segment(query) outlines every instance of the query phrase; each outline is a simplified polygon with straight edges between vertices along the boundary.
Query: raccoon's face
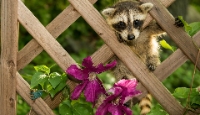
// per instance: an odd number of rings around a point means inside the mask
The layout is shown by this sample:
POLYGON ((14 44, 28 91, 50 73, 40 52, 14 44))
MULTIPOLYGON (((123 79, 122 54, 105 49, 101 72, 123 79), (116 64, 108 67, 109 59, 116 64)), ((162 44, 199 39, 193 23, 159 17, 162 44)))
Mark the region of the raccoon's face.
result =
POLYGON ((118 3, 114 6, 103 10, 102 13, 105 17, 107 21, 107 22, 115 31, 117 36, 120 41, 124 41, 129 42, 133 40, 138 38, 140 33, 141 28, 146 17, 147 13, 153 6, 153 4, 149 3, 142 3, 135 1, 124 1, 118 3))

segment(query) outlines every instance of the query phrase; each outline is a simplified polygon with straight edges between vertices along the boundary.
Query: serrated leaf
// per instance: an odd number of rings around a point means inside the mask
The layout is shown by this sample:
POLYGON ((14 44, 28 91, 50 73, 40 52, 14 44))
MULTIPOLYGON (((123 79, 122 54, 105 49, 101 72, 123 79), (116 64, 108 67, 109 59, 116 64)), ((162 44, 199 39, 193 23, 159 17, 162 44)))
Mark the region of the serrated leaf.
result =
POLYGON ((48 76, 44 73, 40 72, 36 72, 33 76, 31 80, 31 83, 30 88, 34 88, 36 86, 40 84, 42 84, 46 81, 48 80, 48 76))
POLYGON ((86 104, 78 103, 78 102, 74 104, 73 107, 75 110, 76 113, 77 111, 77 115, 93 115, 93 109, 89 106, 86 104))
POLYGON ((174 51, 173 47, 168 44, 165 40, 161 40, 160 43, 161 46, 166 49, 170 50, 174 52, 174 51))
POLYGON ((50 74, 50 78, 48 79, 50 83, 55 90, 56 86, 58 86, 58 85, 61 81, 61 75, 58 73, 56 72, 54 72, 50 74))
POLYGON ((47 74, 51 73, 50 72, 50 68, 49 68, 45 65, 40 65, 38 66, 34 66, 35 70, 38 72, 43 72, 47 74))

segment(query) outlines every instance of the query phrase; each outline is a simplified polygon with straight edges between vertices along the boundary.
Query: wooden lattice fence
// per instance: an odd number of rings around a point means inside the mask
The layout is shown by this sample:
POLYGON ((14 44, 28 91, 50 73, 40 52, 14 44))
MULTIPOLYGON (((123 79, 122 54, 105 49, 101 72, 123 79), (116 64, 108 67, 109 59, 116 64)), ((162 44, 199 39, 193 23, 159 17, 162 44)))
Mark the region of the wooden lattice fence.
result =
MULTIPOLYGON (((30 86, 21 76, 17 71, 23 68, 33 60, 38 55, 44 50, 48 53, 51 57, 64 71, 72 64, 76 64, 72 57, 62 47, 55 39, 82 15, 85 20, 103 40, 106 43, 101 48, 92 55, 92 59, 95 64, 104 63, 113 56, 117 55, 125 64, 137 78, 140 82, 137 88, 144 93, 139 98, 144 97, 148 90, 170 115, 182 115, 185 110, 180 104, 169 92, 163 85, 161 81, 165 79, 188 59, 195 63, 197 58, 198 50, 193 43, 190 36, 181 28, 176 28, 174 25, 174 18, 165 7, 169 6, 175 0, 140 0, 144 2, 150 2, 154 4, 154 8, 150 12, 145 22, 144 27, 154 18, 159 24, 168 34, 180 49, 176 50, 175 52, 159 65, 157 69, 153 73, 149 72, 145 65, 140 60, 131 50, 128 46, 123 45, 118 42, 114 33, 109 27, 101 15, 92 5, 98 0, 68 0, 71 4, 62 12, 45 28, 32 13, 23 3, 21 0, 2 0, 1 13, 1 43, 0 88, 0 100, 1 106, 0 111, 0 115, 12 115, 16 114, 16 92, 23 97, 23 98, 32 108, 31 114, 50 115, 54 114, 52 110, 53 109, 58 106, 61 101, 62 93, 58 94, 53 100, 48 96, 44 100, 40 98, 33 102, 30 98, 30 86), (18 51, 18 23, 22 24, 27 31, 31 34, 33 38, 22 50, 18 51)), ((196 44, 200 44, 200 32, 192 37, 195 40, 196 44)), ((71 81, 66 82, 73 90, 77 83, 71 81)), ((200 69, 200 61, 196 64, 198 69, 200 69)), ((195 114, 189 112, 186 114, 195 114)))

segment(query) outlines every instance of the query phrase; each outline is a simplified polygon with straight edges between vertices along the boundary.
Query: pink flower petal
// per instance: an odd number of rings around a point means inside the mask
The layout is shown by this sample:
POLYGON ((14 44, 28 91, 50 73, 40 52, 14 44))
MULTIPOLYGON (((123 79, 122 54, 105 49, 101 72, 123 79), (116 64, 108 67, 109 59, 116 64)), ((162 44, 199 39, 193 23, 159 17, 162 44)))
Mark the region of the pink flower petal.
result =
POLYGON ((97 73, 101 73, 110 69, 111 69, 116 66, 117 62, 118 61, 114 61, 104 66, 102 63, 97 66, 97 70, 96 71, 97 73))
POLYGON ((102 84, 97 81, 99 80, 92 80, 91 82, 90 80, 86 87, 84 92, 86 99, 86 101, 94 103, 98 97, 98 95, 105 92, 103 87, 100 85, 102 84))
POLYGON ((120 101, 121 104, 124 104, 125 103, 133 97, 141 93, 140 91, 136 90, 137 83, 136 79, 128 80, 123 79, 118 82, 114 84, 114 88, 119 87, 121 87, 123 90, 121 94, 120 101))
POLYGON ((84 82, 76 86, 76 87, 72 93, 71 95, 71 99, 74 100, 78 99, 81 93, 82 92, 89 81, 84 81, 84 82))
POLYGON ((88 57, 84 58, 82 62, 82 64, 85 68, 92 69, 94 68, 93 64, 92 59, 89 55, 88 57))
POLYGON ((127 102, 134 97, 141 94, 141 92, 136 90, 134 93, 127 96, 123 99, 121 99, 121 103, 123 103, 123 104, 127 102))
MULTIPOLYGON (((121 111, 122 109, 125 114, 126 115, 133 115, 132 110, 129 108, 125 106, 121 105, 119 105, 119 109, 120 107, 121 111)), ((123 113, 123 115, 124 115, 124 114, 123 113)))
POLYGON ((123 79, 114 84, 114 86, 127 87, 125 88, 131 89, 135 88, 137 85, 137 80, 135 78, 130 80, 123 79))
POLYGON ((108 107, 112 105, 109 103, 105 103, 107 104, 101 104, 100 107, 98 107, 96 112, 95 115, 107 115, 108 111, 108 107))
POLYGON ((76 65, 72 65, 66 70, 67 74, 68 74, 79 80, 83 80, 89 77, 90 76, 86 73, 82 71, 84 70, 79 69, 76 65))
POLYGON ((108 107, 108 111, 113 115, 124 115, 123 110, 122 112, 121 107, 120 109, 118 105, 112 105, 108 107))

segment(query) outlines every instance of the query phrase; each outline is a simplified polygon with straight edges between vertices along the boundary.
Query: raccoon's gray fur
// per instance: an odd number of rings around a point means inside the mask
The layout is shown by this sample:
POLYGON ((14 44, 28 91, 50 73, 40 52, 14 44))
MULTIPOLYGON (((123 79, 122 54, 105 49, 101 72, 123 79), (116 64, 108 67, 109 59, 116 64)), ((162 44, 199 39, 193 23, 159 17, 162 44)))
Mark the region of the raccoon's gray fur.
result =
MULTIPOLYGON (((129 46, 136 55, 146 64, 150 71, 154 71, 159 64, 160 64, 159 53, 159 44, 157 40, 157 37, 163 34, 164 34, 164 32, 154 21, 148 26, 142 30, 142 26, 148 12, 152 9, 153 5, 152 3, 142 3, 138 1, 130 0, 124 0, 117 3, 113 6, 105 9, 102 12, 102 13, 106 19, 107 22, 113 30, 114 30, 119 41, 129 46)), ((122 62, 116 57, 113 58, 118 61, 118 62, 117 66, 113 69, 114 76, 118 79, 117 80, 124 78, 126 78, 130 79, 135 77, 132 74, 122 62)), ((141 100, 140 104, 141 112, 140 114, 143 115, 147 114, 150 110, 151 104, 151 95, 150 97, 149 95, 142 100, 141 100)))

